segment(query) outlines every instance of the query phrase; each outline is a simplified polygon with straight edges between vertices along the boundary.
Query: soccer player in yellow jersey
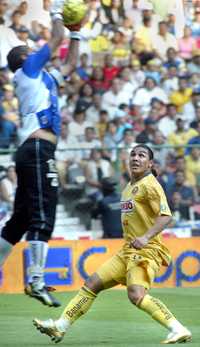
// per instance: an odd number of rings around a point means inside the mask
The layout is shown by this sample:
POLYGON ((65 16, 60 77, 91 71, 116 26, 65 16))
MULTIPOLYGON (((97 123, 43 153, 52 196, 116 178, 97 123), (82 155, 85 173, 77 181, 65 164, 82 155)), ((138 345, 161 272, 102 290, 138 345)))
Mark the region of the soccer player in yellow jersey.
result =
POLYGON ((191 340, 191 334, 189 330, 180 323, 163 303, 156 298, 149 295, 148 292, 155 277, 162 265, 168 265, 171 258, 168 250, 161 241, 160 232, 168 225, 171 220, 171 213, 163 190, 153 173, 153 152, 147 145, 137 145, 131 150, 129 163, 131 176, 131 180, 127 185, 122 194, 122 220, 124 236, 124 244, 117 254, 103 264, 85 283, 74 298, 70 301, 59 319, 54 321, 51 319, 44 321, 38 319, 34 319, 34 324, 41 332, 50 336, 53 341, 57 342, 61 341, 69 327, 81 316, 87 312, 100 291, 114 286, 118 284, 124 284, 127 288, 128 296, 131 303, 148 314, 155 320, 169 330, 167 338, 162 342, 166 344, 185 342, 191 340))

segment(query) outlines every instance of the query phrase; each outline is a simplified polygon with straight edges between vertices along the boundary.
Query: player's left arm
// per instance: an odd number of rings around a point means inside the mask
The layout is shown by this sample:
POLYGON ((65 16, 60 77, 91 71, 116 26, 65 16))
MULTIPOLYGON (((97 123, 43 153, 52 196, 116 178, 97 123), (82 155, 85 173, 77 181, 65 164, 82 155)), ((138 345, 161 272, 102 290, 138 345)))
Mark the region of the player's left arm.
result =
POLYGON ((137 249, 141 249, 147 245, 151 239, 152 239, 157 235, 161 233, 170 223, 172 221, 172 217, 171 212, 169 208, 165 194, 161 187, 155 187, 148 187, 147 190, 148 201, 155 215, 157 215, 157 216, 154 223, 152 227, 148 229, 146 233, 143 236, 135 238, 131 243, 131 246, 137 249))
POLYGON ((70 32, 70 41, 68 53, 62 67, 62 74, 67 77, 71 73, 76 69, 78 59, 79 55, 79 47, 80 41, 82 38, 82 36, 80 32, 82 26, 87 22, 89 11, 88 11, 85 16, 81 21, 80 23, 66 26, 67 28, 70 32))
POLYGON ((77 62, 79 54, 79 44, 81 37, 78 31, 77 32, 71 31, 70 34, 70 41, 68 53, 65 61, 62 67, 62 74, 67 77, 71 73, 76 69, 77 62))

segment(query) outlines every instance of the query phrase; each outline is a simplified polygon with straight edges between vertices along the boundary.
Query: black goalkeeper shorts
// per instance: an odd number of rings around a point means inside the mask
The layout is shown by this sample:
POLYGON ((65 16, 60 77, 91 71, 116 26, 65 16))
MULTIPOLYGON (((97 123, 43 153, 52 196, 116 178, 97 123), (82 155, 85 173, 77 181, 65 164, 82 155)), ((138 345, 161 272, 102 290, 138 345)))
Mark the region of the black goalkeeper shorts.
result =
POLYGON ((25 233, 27 233, 26 240, 33 240, 48 241, 50 238, 54 227, 58 187, 58 175, 54 156, 56 147, 57 146, 48 141, 40 139, 30 138, 20 146, 16 153, 17 188, 16 193, 13 213, 10 219, 2 230, 1 236, 13 245, 19 241, 25 233))

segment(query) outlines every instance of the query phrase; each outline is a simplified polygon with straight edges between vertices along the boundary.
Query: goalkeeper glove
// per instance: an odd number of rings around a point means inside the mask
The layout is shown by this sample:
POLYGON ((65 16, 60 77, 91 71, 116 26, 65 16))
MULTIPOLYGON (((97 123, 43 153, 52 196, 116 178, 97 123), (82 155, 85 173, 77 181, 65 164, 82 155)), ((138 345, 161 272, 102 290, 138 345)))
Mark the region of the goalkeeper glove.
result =
POLYGON ((50 8, 50 13, 52 20, 59 19, 63 20, 62 14, 63 10, 63 6, 66 0, 53 0, 50 8))

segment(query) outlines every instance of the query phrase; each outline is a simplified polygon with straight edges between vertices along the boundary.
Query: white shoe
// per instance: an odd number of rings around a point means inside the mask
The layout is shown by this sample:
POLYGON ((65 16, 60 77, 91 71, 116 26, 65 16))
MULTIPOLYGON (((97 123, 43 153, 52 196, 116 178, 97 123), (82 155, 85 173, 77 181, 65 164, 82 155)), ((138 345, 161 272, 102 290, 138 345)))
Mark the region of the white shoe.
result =
POLYGON ((192 335, 190 331, 186 328, 183 328, 182 330, 175 332, 170 332, 165 340, 160 343, 165 344, 170 344, 179 343, 183 343, 191 341, 192 337, 192 335))
POLYGON ((34 326, 43 334, 50 336, 51 340, 55 342, 56 343, 60 342, 63 338, 65 334, 65 331, 61 331, 56 325, 55 321, 51 320, 53 319, 47 319, 49 320, 42 321, 36 318, 33 321, 34 326))

